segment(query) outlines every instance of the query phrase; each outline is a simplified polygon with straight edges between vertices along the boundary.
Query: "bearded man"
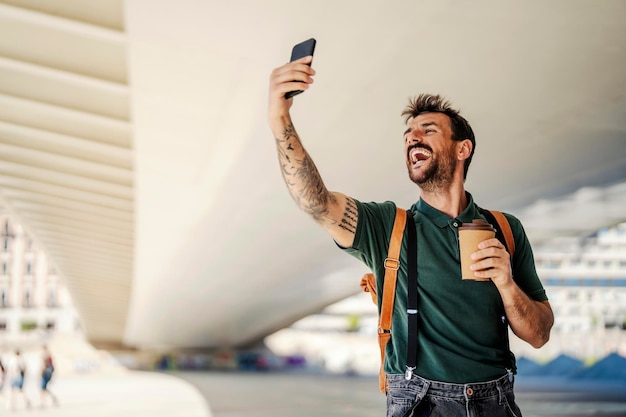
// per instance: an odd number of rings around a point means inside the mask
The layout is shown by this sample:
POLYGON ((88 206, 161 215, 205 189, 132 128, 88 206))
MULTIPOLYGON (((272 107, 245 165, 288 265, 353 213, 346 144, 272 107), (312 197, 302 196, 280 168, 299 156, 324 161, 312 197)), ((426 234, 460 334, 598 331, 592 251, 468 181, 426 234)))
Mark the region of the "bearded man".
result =
MULTIPOLYGON (((386 373, 387 417, 416 416, 521 416, 513 391, 515 360, 508 343, 508 325, 516 336, 537 348, 547 343, 553 322, 553 314, 544 289, 536 273, 532 250, 521 224, 513 215, 505 214, 514 235, 515 253, 513 260, 505 247, 496 237, 481 242, 472 257, 472 267, 477 281, 461 279, 458 230, 463 223, 486 219, 470 193, 464 189, 464 182, 476 145, 474 134, 468 122, 440 96, 423 94, 411 100, 402 113, 405 118, 404 147, 409 177, 419 188, 419 198, 409 211, 416 228, 419 328, 415 341, 417 361, 410 371, 405 373, 409 332, 407 328, 407 246, 403 245, 401 250, 391 335, 385 354, 384 369, 386 373)), ((375 274, 380 298, 389 243, 397 207, 393 202, 364 203, 342 193, 328 190, 293 125, 289 111, 294 98, 285 98, 285 93, 295 90, 306 90, 311 86, 315 72, 310 56, 277 67, 270 76, 269 105, 269 124, 275 138, 279 162, 286 185, 296 204, 326 230, 343 250, 364 262, 375 274)))

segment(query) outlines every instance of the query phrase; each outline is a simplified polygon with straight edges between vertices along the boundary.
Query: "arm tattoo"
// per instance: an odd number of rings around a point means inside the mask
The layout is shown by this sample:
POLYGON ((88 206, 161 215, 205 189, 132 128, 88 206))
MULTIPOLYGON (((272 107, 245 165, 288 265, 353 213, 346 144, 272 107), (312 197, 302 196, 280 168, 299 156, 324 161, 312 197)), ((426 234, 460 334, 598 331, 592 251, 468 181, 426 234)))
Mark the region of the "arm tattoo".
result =
POLYGON ((348 197, 346 203, 346 207, 339 227, 354 234, 356 233, 356 229, 358 217, 358 212, 357 207, 355 202, 352 198, 348 197))
POLYGON ((294 201, 303 211, 313 217, 317 222, 332 221, 327 217, 329 213, 328 208, 329 203, 334 202, 335 198, 326 188, 313 161, 301 145, 293 124, 289 124, 282 132, 282 137, 276 139, 282 176, 294 201))
POLYGON ((316 221, 320 222, 326 218, 328 214, 328 202, 334 202, 334 197, 326 188, 312 160, 307 153, 302 160, 298 161, 300 166, 295 168, 295 175, 304 186, 299 192, 298 201, 300 201, 300 206, 305 212, 313 217, 316 221))

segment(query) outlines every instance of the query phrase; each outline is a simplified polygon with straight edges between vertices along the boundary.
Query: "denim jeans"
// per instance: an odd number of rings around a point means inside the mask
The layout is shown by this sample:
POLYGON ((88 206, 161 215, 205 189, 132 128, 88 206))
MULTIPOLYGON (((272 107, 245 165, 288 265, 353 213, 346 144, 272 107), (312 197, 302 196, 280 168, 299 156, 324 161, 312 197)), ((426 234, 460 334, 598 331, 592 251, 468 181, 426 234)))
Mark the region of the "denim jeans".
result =
POLYGON ((427 380, 415 375, 408 381, 403 375, 387 375, 388 384, 387 403, 387 417, 510 417, 521 417, 521 412, 516 404, 513 389, 513 383, 508 374, 496 380, 479 383, 459 384, 445 383, 427 380))

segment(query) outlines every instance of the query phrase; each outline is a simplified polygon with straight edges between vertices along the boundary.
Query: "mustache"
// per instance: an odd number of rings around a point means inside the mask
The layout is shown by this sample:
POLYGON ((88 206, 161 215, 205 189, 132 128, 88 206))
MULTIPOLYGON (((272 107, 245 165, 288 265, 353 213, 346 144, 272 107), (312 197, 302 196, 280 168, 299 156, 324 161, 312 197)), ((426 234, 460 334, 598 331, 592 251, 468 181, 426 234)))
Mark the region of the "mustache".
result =
POLYGON ((420 148, 424 149, 428 151, 432 154, 433 152, 432 148, 429 146, 425 144, 421 143, 417 143, 408 147, 407 152, 407 157, 413 149, 420 148))

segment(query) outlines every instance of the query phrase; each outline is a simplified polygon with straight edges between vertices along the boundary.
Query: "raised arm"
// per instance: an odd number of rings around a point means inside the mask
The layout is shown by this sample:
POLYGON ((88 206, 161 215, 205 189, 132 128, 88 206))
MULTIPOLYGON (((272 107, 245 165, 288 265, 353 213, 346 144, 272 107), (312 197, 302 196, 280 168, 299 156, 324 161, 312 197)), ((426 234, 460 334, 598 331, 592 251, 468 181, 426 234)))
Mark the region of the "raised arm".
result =
POLYGON ((270 79, 269 104, 269 124, 275 138, 282 175, 292 198, 301 209, 326 229, 336 242, 343 247, 352 247, 358 218, 357 206, 353 199, 343 194, 329 191, 326 187, 312 159, 303 146, 290 117, 289 111, 294 99, 285 99, 285 93, 294 90, 306 90, 313 81, 314 70, 308 65, 313 57, 306 57, 297 61, 283 65, 272 72, 270 79))

